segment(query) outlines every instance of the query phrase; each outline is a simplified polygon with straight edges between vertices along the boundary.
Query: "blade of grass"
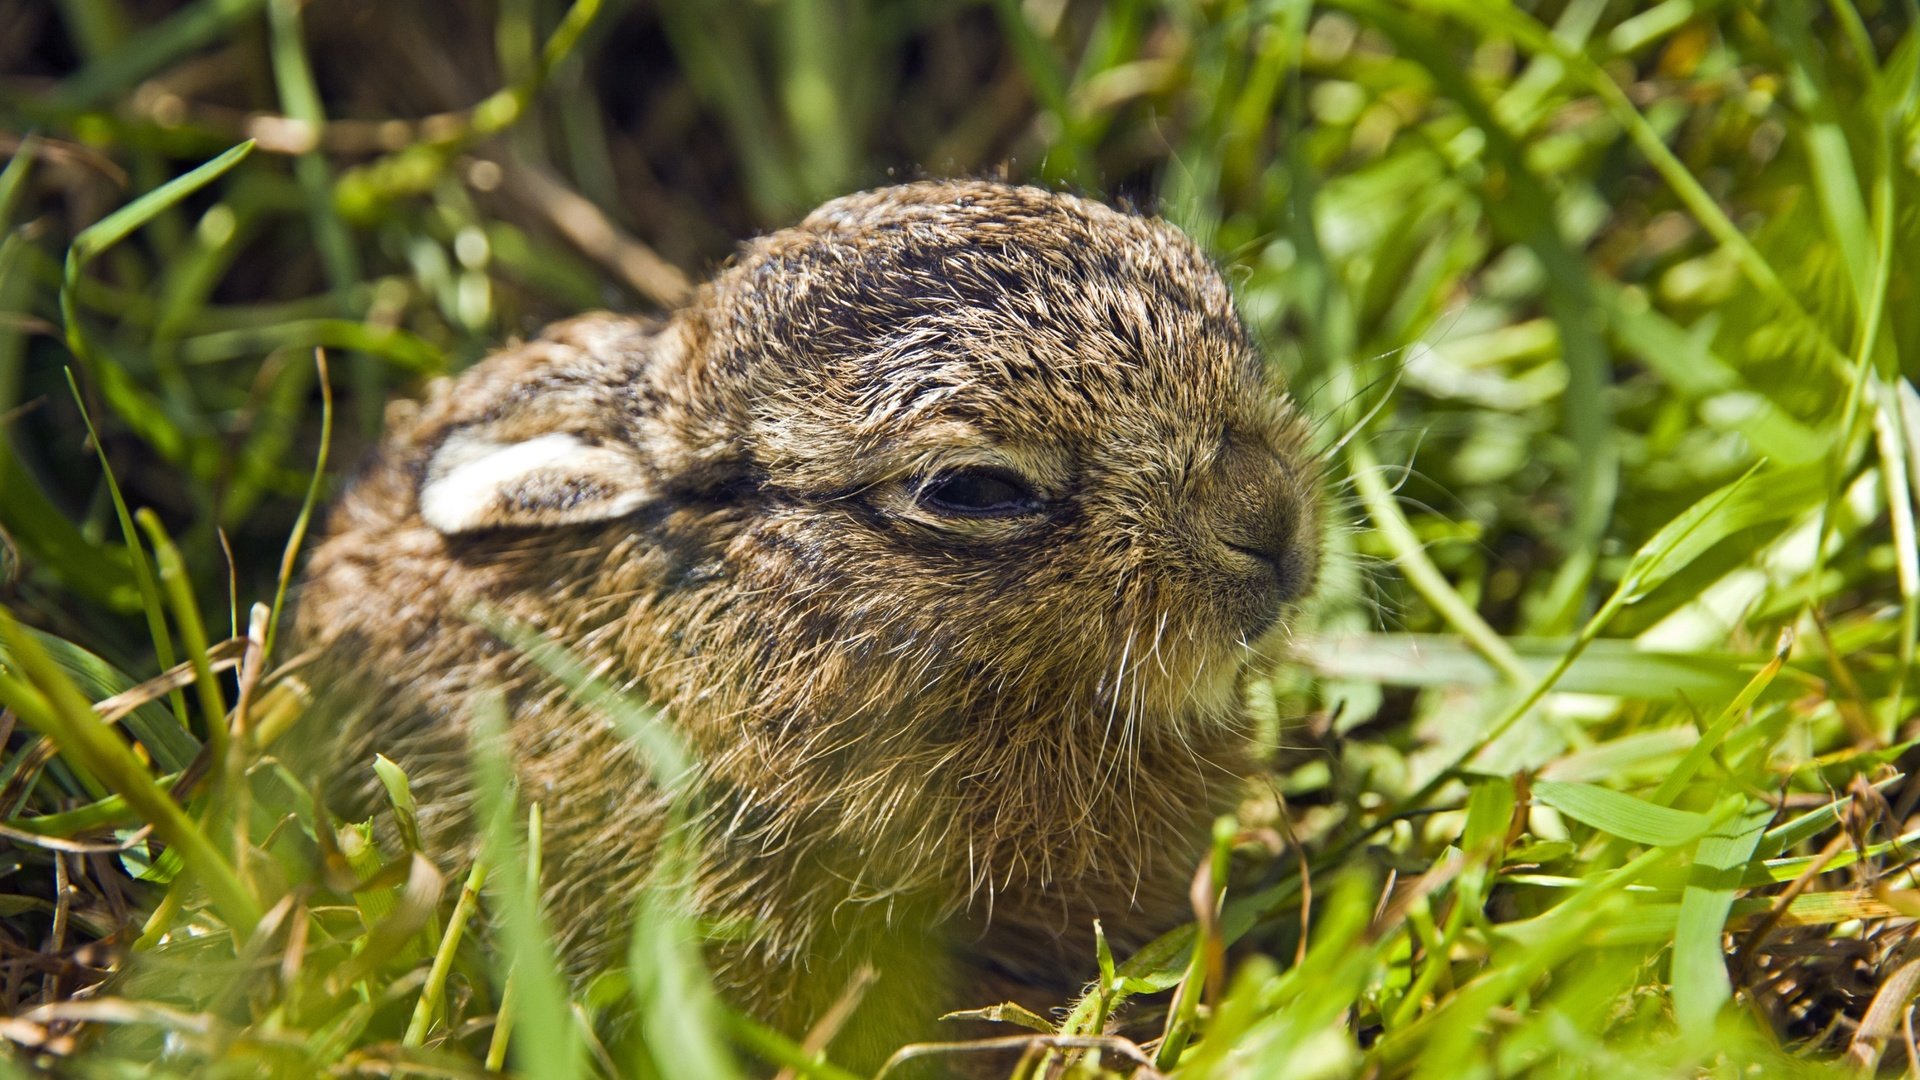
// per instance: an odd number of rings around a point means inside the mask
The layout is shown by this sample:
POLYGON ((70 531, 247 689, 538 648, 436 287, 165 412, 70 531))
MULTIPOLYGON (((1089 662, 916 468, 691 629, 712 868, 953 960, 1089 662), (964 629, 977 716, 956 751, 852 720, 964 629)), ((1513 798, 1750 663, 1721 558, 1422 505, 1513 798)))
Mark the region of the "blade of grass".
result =
POLYGON ((446 990, 446 981, 466 927, 478 902, 487 875, 487 864, 484 859, 476 859, 456 902, 455 908, 434 956, 428 975, 402 1040, 404 1046, 417 1047, 423 1045, 426 1035, 440 1013, 446 990))
MULTIPOLYGON (((100 254, 127 237, 163 210, 174 205, 231 169, 250 154, 256 144, 249 139, 120 208, 84 230, 75 238, 68 251, 66 277, 62 285, 69 294, 80 270, 100 254)), ((70 303, 63 298, 63 315, 70 311, 70 303)))
MULTIPOLYGON (((362 277, 358 254, 332 195, 332 170, 320 146, 328 120, 307 57, 302 26, 301 5, 294 0, 269 0, 267 7, 272 65, 280 102, 288 118, 308 125, 314 146, 296 158, 294 170, 331 292, 343 313, 349 306, 352 288, 362 277)), ((382 372, 373 357, 362 353, 350 354, 348 366, 354 401, 359 404, 359 428, 369 437, 379 430, 382 372)))
POLYGON ((181 359, 189 364, 205 364, 240 358, 256 358, 262 353, 279 349, 322 347, 350 349, 385 360, 407 372, 430 375, 443 373, 447 362, 442 351, 407 330, 341 319, 290 320, 276 325, 231 329, 187 338, 178 345, 181 359))
POLYGON ((52 105, 64 111, 77 111, 96 106, 184 56, 219 40, 234 26, 253 15, 266 0, 200 0, 154 25, 132 34, 106 54, 92 59, 77 73, 60 84, 53 94, 52 105))
POLYGON ((474 705, 474 762, 477 804, 484 825, 483 844, 489 866, 500 868, 498 927, 504 947, 500 962, 515 975, 518 1008, 514 1021, 515 1036, 510 1056, 519 1075, 541 1078, 575 1078, 585 1075, 586 1048, 575 1023, 535 890, 526 879, 527 850, 515 822, 513 788, 506 741, 508 720, 505 705, 496 693, 482 696, 474 705))
POLYGON ((747 32, 750 25, 737 6, 725 18, 713 19, 714 4, 695 3, 690 0, 670 0, 660 6, 662 25, 689 81, 725 121, 730 138, 748 182, 748 192, 757 213, 765 220, 778 220, 804 208, 805 198, 798 185, 793 153, 771 115, 759 65, 740 65, 736 58, 755 54, 747 32))
POLYGON ((1349 444, 1348 453, 1355 489, 1408 580, 1444 620, 1508 680, 1517 684, 1526 682, 1528 673, 1512 647, 1464 600, 1427 555, 1423 545, 1400 510, 1381 475, 1381 467, 1364 441, 1356 437, 1349 444))
POLYGON ((263 663, 272 657, 287 593, 325 476, 332 435, 333 408, 331 384, 324 350, 315 349, 315 360, 322 401, 319 445, 306 493, 282 554, 263 650, 263 663))
POLYGON ((142 509, 135 516, 154 550, 160 585, 167 595, 175 623, 181 634, 183 646, 196 673, 195 687, 202 709, 208 747, 218 769, 226 767, 231 751, 225 695, 214 675, 209 657, 209 642, 182 556, 158 519, 150 510, 142 509))
POLYGON ((28 133, 20 142, 4 169, 0 169, 0 231, 11 231, 14 215, 25 187, 25 182, 35 163, 40 147, 40 137, 34 133, 28 133))
POLYGON ((186 460, 190 440, 158 400, 134 383, 127 371, 99 354, 88 338, 75 302, 84 270, 91 261, 166 210, 233 168, 251 152, 255 144, 250 139, 130 202, 82 231, 67 248, 59 300, 67 345, 85 372, 97 382, 110 405, 139 435, 170 461, 186 460))
POLYGON ((654 850, 655 864, 637 904, 629 950, 630 987, 646 1037, 642 1050, 658 1056, 658 1047, 674 1047, 673 1057, 655 1056, 651 1068, 668 1073, 684 1066, 688 1074, 723 1079, 738 1074, 738 1068, 723 1042, 714 1037, 725 1014, 701 959, 693 889, 699 862, 690 846, 698 841, 685 824, 695 773, 691 753, 677 732, 663 722, 656 711, 603 682, 566 650, 537 632, 483 609, 473 613, 476 620, 516 648, 581 702, 601 712, 644 754, 652 781, 673 795, 663 839, 654 850))
MULTIPOLYGON (((1727 699, 1740 691, 1752 667, 1765 661, 1759 656, 1720 652, 1676 652, 1642 648, 1633 639, 1599 638, 1561 676, 1559 686, 1566 692, 1660 702, 1727 699)), ((1481 688, 1499 684, 1503 676, 1456 635, 1432 633, 1342 634, 1300 643, 1298 662, 1323 678, 1364 680, 1392 686, 1481 688)), ((1529 683, 1542 678, 1565 652, 1569 639, 1508 638, 1529 683)), ((1769 690, 1767 701, 1814 688, 1813 675, 1789 668, 1792 685, 1769 690)))
POLYGON ((1709 815, 1679 810, 1591 784, 1538 779, 1531 788, 1534 801, 1554 808, 1564 814, 1604 832, 1643 844, 1671 846, 1683 845, 1703 835, 1713 822, 1709 815))
POLYGON ((388 202, 431 191, 459 152, 484 139, 507 130, 525 115, 554 67, 570 56, 602 9, 602 0, 575 0, 542 48, 541 61, 531 81, 504 86, 466 112, 448 118, 433 135, 371 162, 341 172, 333 188, 333 198, 343 218, 352 221, 373 221, 388 202))
POLYGON ((1780 671, 1791 649, 1793 638, 1790 630, 1784 632, 1773 657, 1701 735, 1649 798, 1655 804, 1669 806, 1674 802, 1733 728, 1738 723, 1780 671))
MULTIPOLYGON (((116 715, 105 711, 111 700, 143 686, 99 656, 68 641, 24 625, 22 631, 32 636, 59 666, 109 719, 116 715)), ((115 709, 123 718, 119 720, 147 749, 159 767, 168 771, 184 770, 199 752, 199 743, 149 697, 129 709, 115 709)), ((0 649, 0 661, 7 655, 0 649)))
POLYGON ((1544 675, 1534 682, 1531 688, 1448 765, 1437 770, 1419 789, 1397 803, 1370 828, 1359 830, 1329 852, 1336 857, 1361 842, 1375 830, 1422 806, 1483 751, 1525 717, 1556 685, 1606 626, 1623 609, 1705 550, 1697 535, 1709 535, 1724 526, 1720 512, 1735 492, 1752 476, 1752 472, 1707 496, 1667 524, 1636 552, 1614 593, 1587 622, 1578 635, 1544 675))
POLYGON ((1670 982, 1674 1011, 1681 1030, 1709 1038, 1715 1016, 1733 995, 1721 938, 1740 885, 1741 871, 1749 862, 1774 812, 1765 803, 1755 801, 1730 822, 1700 840, 1693 862, 1693 877, 1682 896, 1674 936, 1670 982))
MULTIPOLYGON (((163 670, 172 667, 176 661, 172 638, 167 626, 161 594, 145 549, 142 545, 131 513, 106 455, 104 446, 94 425, 77 382, 70 368, 66 373, 69 387, 99 462, 132 567, 134 582, 139 591, 142 608, 159 665, 163 670)), ((182 730, 191 730, 184 694, 176 688, 167 695, 182 730)))
POLYGON ((1897 581, 1901 597, 1897 663, 1892 692, 1881 719, 1881 730, 1889 735, 1897 730, 1905 715, 1903 691, 1915 666, 1916 640, 1920 638, 1920 528, 1916 528, 1914 475, 1908 469, 1908 462, 1920 457, 1920 434, 1909 425, 1900 404, 1898 384, 1876 379, 1877 403, 1874 423, 1885 482, 1897 581))

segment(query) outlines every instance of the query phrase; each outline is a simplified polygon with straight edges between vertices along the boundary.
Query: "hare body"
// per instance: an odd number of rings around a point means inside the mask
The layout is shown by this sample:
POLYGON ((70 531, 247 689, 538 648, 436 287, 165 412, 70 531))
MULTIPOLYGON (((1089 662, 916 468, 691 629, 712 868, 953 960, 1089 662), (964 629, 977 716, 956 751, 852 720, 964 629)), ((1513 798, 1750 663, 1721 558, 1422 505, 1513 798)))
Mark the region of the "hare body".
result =
POLYGON ((1316 474, 1301 421, 1265 376, 1215 268, 1170 226, 1065 195, 985 183, 920 183, 844 198, 751 245, 685 308, 662 320, 586 315, 492 357, 393 417, 381 454, 336 508, 307 574, 298 626, 343 694, 359 702, 344 724, 340 768, 359 771, 375 749, 407 767, 434 829, 450 830, 464 811, 471 707, 480 692, 504 693, 521 796, 544 811, 549 912, 571 964, 584 971, 617 957, 668 815, 634 745, 471 617, 476 604, 559 643, 608 682, 654 703, 698 758, 696 905, 720 933, 708 949, 723 989, 787 1031, 804 1031, 864 964, 881 973, 859 1014, 857 1058, 914 1034, 942 1010, 1016 999, 1037 1010, 1057 1005, 1091 976, 1093 920, 1124 950, 1187 918, 1186 888, 1212 817, 1238 796, 1250 749, 1239 707, 1244 675, 1316 572, 1316 474))

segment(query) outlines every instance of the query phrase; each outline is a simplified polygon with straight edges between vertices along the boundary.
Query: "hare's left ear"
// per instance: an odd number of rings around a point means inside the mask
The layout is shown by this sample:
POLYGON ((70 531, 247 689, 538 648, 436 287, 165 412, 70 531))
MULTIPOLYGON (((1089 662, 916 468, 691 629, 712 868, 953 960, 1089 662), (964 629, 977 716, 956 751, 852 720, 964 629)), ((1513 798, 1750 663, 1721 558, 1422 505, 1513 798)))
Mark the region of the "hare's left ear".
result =
POLYGON ((541 338, 493 355, 455 381, 440 384, 416 428, 439 440, 428 451, 416 493, 419 516, 433 529, 448 536, 502 529, 557 528, 624 517, 657 497, 661 485, 658 448, 643 449, 634 403, 649 368, 674 356, 658 324, 599 313, 549 327, 541 338))
POLYGON ((653 497, 654 491, 642 462, 630 447, 592 443, 575 434, 555 432, 505 442, 489 436, 488 432, 471 428, 454 431, 433 454, 418 495, 421 518, 440 534, 455 535, 501 528, 555 527, 611 519, 631 513, 653 497))

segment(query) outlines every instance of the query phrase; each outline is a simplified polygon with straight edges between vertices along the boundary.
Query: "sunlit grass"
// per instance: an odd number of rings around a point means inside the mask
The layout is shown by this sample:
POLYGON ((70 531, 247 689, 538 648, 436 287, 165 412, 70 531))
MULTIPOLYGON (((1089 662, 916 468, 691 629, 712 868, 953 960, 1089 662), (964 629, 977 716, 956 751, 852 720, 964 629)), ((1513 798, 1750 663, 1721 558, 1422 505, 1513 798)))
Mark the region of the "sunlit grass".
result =
MULTIPOLYGON (((385 764, 378 827, 333 821, 288 752, 312 692, 276 630, 310 508, 362 452, 388 400, 557 314, 671 302, 745 231, 784 223, 823 197, 917 173, 1005 174, 1145 202, 1201 239, 1228 267, 1248 321, 1321 425, 1332 466, 1330 572, 1290 664, 1249 696, 1274 745, 1270 783, 1216 830, 1195 922, 1132 956, 1087 956, 1088 995, 1048 1016, 1002 1011, 1008 1039, 1033 1039, 1023 1071, 1154 1069, 1184 1077, 1811 1075, 1907 1067, 1915 980, 1914 755, 1920 320, 1911 252, 1920 251, 1920 41, 1906 7, 1838 4, 1304 2, 904 5, 508 1, 443 26, 394 10, 379 32, 454 72, 364 62, 319 4, 198 0, 168 13, 94 0, 0 27, 0 58, 63 42, 0 82, 0 617, 0 1000, 7 1069, 62 1057, 76 1075, 303 1076, 326 1073, 720 1076, 784 1069, 837 1080, 829 1016, 813 1031, 772 1032, 714 998, 671 857, 635 908, 631 964, 580 988, 558 977, 536 890, 542 808, 518 802, 495 744, 474 748, 484 814, 469 854, 422 850, 407 777, 385 764)), ((613 699, 546 642, 508 625, 497 630, 670 764, 679 750, 643 704, 613 699)))

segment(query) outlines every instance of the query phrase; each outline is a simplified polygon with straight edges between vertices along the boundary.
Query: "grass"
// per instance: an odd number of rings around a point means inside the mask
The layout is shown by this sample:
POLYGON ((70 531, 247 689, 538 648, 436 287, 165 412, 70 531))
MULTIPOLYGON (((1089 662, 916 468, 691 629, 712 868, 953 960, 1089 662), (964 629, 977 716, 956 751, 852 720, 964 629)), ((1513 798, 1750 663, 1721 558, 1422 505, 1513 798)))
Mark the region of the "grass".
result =
MULTIPOLYGON (((420 848, 406 776, 386 766, 396 848, 331 818, 281 754, 306 694, 276 629, 311 511, 377 432, 382 404, 552 316, 673 301, 742 235, 790 220, 819 199, 903 175, 998 173, 1146 203, 1198 236, 1229 269, 1248 320, 1322 425, 1335 477, 1331 569, 1293 663, 1250 695, 1275 747, 1268 791, 1218 828, 1194 924, 1134 955, 1087 957, 1093 989, 1051 1017, 1006 1015, 1008 1036, 1040 1036, 1025 1071, 1155 1069, 1181 1077, 1830 1075, 1914 1071, 1916 763, 1920 285, 1920 36, 1911 4, 1285 1, 907 4, 505 0, 424 14, 276 0, 72 1, 0 11, 0 594, 0 1074, 53 1066, 77 1076, 433 1075, 844 1076, 817 1032, 771 1032, 714 998, 670 868, 639 906, 630 967, 577 989, 556 978, 536 894, 540 809, 515 803, 498 748, 477 748, 487 813, 471 874, 446 879, 420 848), (1139 1045, 1102 1036, 1105 1019, 1138 996, 1166 1025, 1139 1045)), ((679 752, 646 711, 610 704, 658 762, 679 752)), ((555 654, 541 662, 584 694, 602 694, 555 654)))

